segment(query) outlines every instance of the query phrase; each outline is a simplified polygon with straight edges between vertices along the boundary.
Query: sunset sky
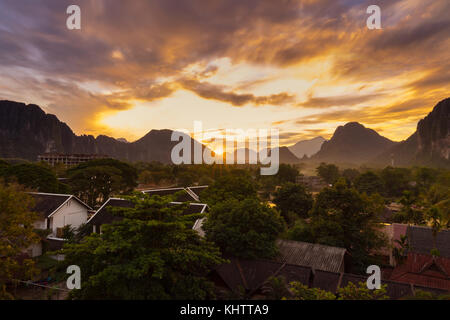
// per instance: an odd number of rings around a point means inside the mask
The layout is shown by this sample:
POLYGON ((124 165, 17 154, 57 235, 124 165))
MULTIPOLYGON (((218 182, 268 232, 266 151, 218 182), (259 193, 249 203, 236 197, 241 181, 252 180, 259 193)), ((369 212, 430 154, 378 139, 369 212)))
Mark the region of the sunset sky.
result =
POLYGON ((132 141, 143 136, 152 129, 192 129, 194 120, 202 121, 204 129, 246 128, 263 128, 276 127, 280 129, 280 142, 285 145, 320 135, 328 139, 337 126, 355 120, 393 140, 403 140, 413 133, 418 121, 431 111, 435 104, 450 95, 450 1, 397 0, 369 1, 345 0, 180 0, 129 1, 107 0, 78 1, 0 0, 0 98, 36 104, 68 124, 76 134, 103 134, 132 141), (366 27, 367 7, 373 3, 381 7, 383 30, 370 30, 366 27), (81 30, 67 30, 66 25, 66 9, 72 3, 81 7, 81 30))

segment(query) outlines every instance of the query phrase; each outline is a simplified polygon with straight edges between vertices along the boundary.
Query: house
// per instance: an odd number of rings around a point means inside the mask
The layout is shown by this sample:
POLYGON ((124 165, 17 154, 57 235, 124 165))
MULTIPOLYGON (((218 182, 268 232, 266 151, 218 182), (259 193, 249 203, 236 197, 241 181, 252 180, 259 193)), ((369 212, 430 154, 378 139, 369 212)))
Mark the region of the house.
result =
POLYGON ((185 187, 165 188, 142 190, 141 192, 150 196, 157 195, 162 197, 165 196, 173 195, 177 194, 175 201, 186 202, 200 202, 200 193, 209 186, 194 186, 192 187, 185 187))
MULTIPOLYGON (((95 233, 101 233, 101 227, 105 224, 109 224, 113 222, 121 219, 121 217, 116 216, 109 210, 112 208, 131 208, 135 205, 129 200, 124 199, 120 198, 109 198, 97 211, 87 222, 87 224, 92 225, 92 231, 95 233)), ((199 213, 203 213, 207 212, 208 208, 207 204, 197 203, 188 203, 188 206, 184 209, 183 214, 187 215, 192 214, 199 213)), ((169 205, 179 205, 183 204, 183 202, 170 202, 169 205)))
POLYGON ((450 292, 450 259, 441 257, 434 257, 428 254, 413 253, 409 253, 405 262, 396 266, 392 272, 389 280, 407 283, 415 285, 445 290, 450 292))
POLYGON ((434 241, 436 240, 436 247, 439 251, 441 257, 450 258, 450 230, 443 230, 438 233, 435 240, 433 236, 432 230, 430 227, 418 226, 408 226, 406 234, 407 234, 409 246, 409 252, 416 253, 427 254, 429 255, 431 251, 434 247, 434 241))
POLYGON ((34 226, 38 229, 47 229, 51 230, 50 236, 55 237, 61 237, 62 228, 68 225, 77 228, 88 220, 88 214, 92 209, 82 201, 73 195, 63 194, 41 193, 29 193, 35 200, 35 205, 32 211, 38 212, 41 216, 41 218, 35 222, 34 226))
MULTIPOLYGON (((255 299, 263 299, 270 291, 270 285, 269 281, 271 277, 283 277, 287 285, 293 281, 297 281, 311 288, 317 288, 337 294, 338 289, 346 286, 350 283, 357 285, 361 282, 365 284, 369 276, 338 272, 317 270, 308 266, 303 266, 275 261, 255 259, 255 260, 240 259, 232 257, 228 257, 229 263, 222 264, 217 267, 210 276, 216 287, 216 293, 219 298, 240 298, 243 293, 246 298, 255 299)), ((381 284, 386 286, 386 293, 390 298, 395 300, 410 296, 414 296, 416 290, 423 290, 438 295, 445 294, 450 291, 441 288, 437 288, 426 285, 418 285, 402 282, 382 279, 381 284)))
POLYGON ((279 250, 279 254, 276 259, 277 261, 294 265, 311 267, 311 268, 325 271, 338 272, 345 272, 345 256, 347 252, 345 248, 335 247, 312 243, 278 239, 276 243, 279 250))
MULTIPOLYGON (((29 194, 34 198, 35 204, 31 211, 39 213, 40 217, 34 224, 34 228, 44 230, 49 229, 50 233, 47 238, 50 240, 60 242, 62 241, 62 231, 65 226, 69 225, 74 228, 77 228, 88 220, 88 216, 91 209, 89 206, 73 195, 64 194, 42 193, 38 193, 30 192, 29 194)), ((38 256, 42 254, 42 244, 36 244, 27 250, 29 255, 33 257, 38 256)))

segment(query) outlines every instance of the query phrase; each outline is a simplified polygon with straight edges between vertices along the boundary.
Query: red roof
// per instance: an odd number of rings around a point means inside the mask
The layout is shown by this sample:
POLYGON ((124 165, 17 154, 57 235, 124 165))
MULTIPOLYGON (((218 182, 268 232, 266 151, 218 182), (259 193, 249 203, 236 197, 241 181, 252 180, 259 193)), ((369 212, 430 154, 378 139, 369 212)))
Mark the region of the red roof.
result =
POLYGON ((442 289, 450 291, 450 259, 439 257, 433 258, 431 255, 414 253, 410 253, 405 263, 396 267, 393 271, 390 277, 390 280, 409 283, 416 285, 442 289))

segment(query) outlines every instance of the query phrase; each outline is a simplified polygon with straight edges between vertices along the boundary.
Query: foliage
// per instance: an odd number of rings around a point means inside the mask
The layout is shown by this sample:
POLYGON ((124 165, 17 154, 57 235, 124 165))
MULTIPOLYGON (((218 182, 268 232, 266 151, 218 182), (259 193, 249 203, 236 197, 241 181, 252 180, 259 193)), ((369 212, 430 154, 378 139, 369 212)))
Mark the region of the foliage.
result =
POLYGON ((67 172, 69 178, 69 182, 75 194, 82 200, 92 207, 100 204, 107 200, 111 194, 125 194, 131 192, 136 185, 137 175, 136 169, 127 163, 112 159, 97 159, 80 164, 74 168, 70 168, 67 172))
POLYGON ((226 253, 231 254, 237 257, 248 258, 266 258, 273 257, 277 252, 275 241, 278 235, 283 229, 283 223, 282 219, 276 211, 261 203, 256 199, 250 198, 240 201, 234 199, 230 199, 223 202, 217 203, 212 207, 207 219, 203 226, 208 239, 214 242, 226 253))
POLYGON ((322 178, 326 183, 330 184, 334 184, 338 179, 340 175, 339 173, 339 169, 336 165, 332 164, 321 163, 316 169, 318 176, 322 178))
POLYGON ((5 186, 0 183, 0 281, 0 299, 5 298, 13 298, 6 290, 6 285, 8 281, 13 279, 28 280, 36 274, 36 270, 34 266, 34 261, 24 256, 24 252, 31 244, 39 242, 40 238, 33 230, 33 223, 38 219, 38 215, 30 210, 34 204, 33 199, 27 194, 22 192, 18 186, 14 185, 5 186))
POLYGON ((407 257, 407 253, 409 249, 409 245, 407 236, 406 235, 402 235, 401 234, 400 239, 397 239, 393 242, 398 245, 393 247, 393 255, 398 266, 402 264, 406 261, 407 257))
POLYGON ((41 164, 25 163, 20 163, 22 164, 11 165, 0 170, 0 173, 4 178, 6 182, 16 182, 26 187, 42 192, 47 192, 54 193, 59 192, 60 185, 55 174, 51 169, 46 166, 41 164))
POLYGON ((309 224, 309 235, 315 242, 327 245, 346 248, 351 254, 355 267, 362 272, 365 266, 374 262, 369 254, 371 251, 382 248, 386 245, 386 240, 384 235, 380 230, 379 219, 380 209, 379 200, 361 195, 355 189, 347 187, 345 181, 341 179, 331 188, 326 188, 319 193, 317 197, 311 213, 311 220, 309 224))
POLYGON ((387 285, 381 285, 381 289, 373 289, 375 290, 368 289, 366 283, 360 282, 359 281, 358 286, 351 282, 349 282, 347 286, 339 289, 337 291, 338 300, 386 300, 390 297, 386 295, 386 291, 387 285))
POLYGON ((318 288, 311 288, 299 282, 290 282, 290 290, 292 294, 294 300, 335 300, 336 296, 331 292, 326 291, 318 288))
POLYGON ((361 174, 355 181, 355 186, 357 190, 361 193, 365 193, 369 195, 375 193, 382 193, 384 188, 383 182, 382 180, 378 175, 371 171, 361 174))
POLYGON ((360 174, 360 173, 357 169, 353 169, 350 168, 343 170, 342 175, 342 177, 346 178, 347 184, 352 185, 358 177, 360 174))
POLYGON ((249 177, 244 175, 240 176, 227 175, 219 178, 210 186, 202 194, 203 199, 208 205, 212 206, 220 202, 226 201, 231 199, 242 200, 249 198, 257 199, 257 190, 254 181, 249 177))
POLYGON ((408 184, 411 179, 411 173, 409 169, 405 168, 394 168, 389 166, 380 171, 380 176, 383 181, 384 188, 384 195, 388 197, 396 197, 401 196, 404 191, 410 189, 408 184))
POLYGON ((81 289, 70 292, 73 299, 202 299, 211 298, 213 286, 205 277, 214 266, 224 262, 218 249, 211 243, 202 238, 194 231, 182 222, 181 210, 177 207, 168 205, 170 199, 140 195, 127 198, 135 204, 134 208, 116 208, 114 214, 123 218, 102 227, 102 234, 93 234, 84 238, 80 243, 66 244, 62 251, 66 256, 64 265, 77 264, 83 273, 81 289))
POLYGON ((307 218, 309 210, 312 208, 313 203, 313 199, 310 193, 306 191, 305 187, 302 185, 290 183, 287 183, 275 193, 274 202, 280 211, 286 222, 290 225, 294 223, 296 219, 301 218, 307 218))

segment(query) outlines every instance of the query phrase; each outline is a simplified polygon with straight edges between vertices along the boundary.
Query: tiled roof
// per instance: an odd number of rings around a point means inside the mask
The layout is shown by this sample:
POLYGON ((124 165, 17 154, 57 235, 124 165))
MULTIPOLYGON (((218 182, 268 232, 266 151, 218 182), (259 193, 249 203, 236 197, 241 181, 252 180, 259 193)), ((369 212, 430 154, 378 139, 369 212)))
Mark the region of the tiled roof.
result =
POLYGON ((277 258, 278 261, 296 265, 312 267, 319 270, 340 272, 343 265, 346 249, 343 248, 327 246, 318 244, 286 240, 277 240, 277 245, 281 254, 277 258))
POLYGON ((450 291, 450 259, 439 257, 434 258, 430 255, 423 254, 409 253, 406 261, 394 269, 390 277, 390 280, 394 280, 400 282, 411 283, 416 285, 429 287, 432 288, 436 288, 450 291))
POLYGON ((206 185, 204 186, 193 186, 186 188, 192 191, 200 200, 201 197, 201 193, 209 187, 206 185))
MULTIPOLYGON (((431 228, 427 227, 417 226, 409 226, 407 230, 408 240, 410 248, 410 252, 426 254, 430 254, 430 251, 434 248, 433 241, 433 237, 431 228)), ((438 233, 436 240, 436 245, 441 257, 450 258, 450 230, 443 230, 438 233)))

